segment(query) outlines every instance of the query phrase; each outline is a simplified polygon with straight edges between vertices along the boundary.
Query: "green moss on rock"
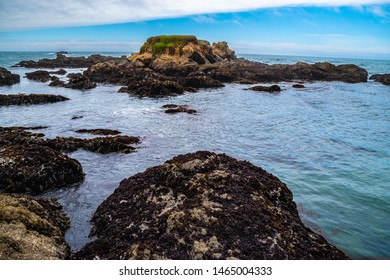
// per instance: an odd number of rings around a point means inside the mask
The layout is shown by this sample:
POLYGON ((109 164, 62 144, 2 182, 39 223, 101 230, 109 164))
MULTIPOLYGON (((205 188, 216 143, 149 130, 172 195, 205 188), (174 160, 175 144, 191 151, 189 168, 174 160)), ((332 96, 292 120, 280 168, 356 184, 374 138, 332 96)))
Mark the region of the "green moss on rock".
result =
POLYGON ((161 36, 156 36, 148 38, 141 48, 140 53, 142 54, 146 52, 151 52, 154 54, 161 54, 167 52, 172 55, 177 51, 182 54, 182 49, 187 43, 192 42, 197 42, 197 37, 190 35, 159 35, 161 36))

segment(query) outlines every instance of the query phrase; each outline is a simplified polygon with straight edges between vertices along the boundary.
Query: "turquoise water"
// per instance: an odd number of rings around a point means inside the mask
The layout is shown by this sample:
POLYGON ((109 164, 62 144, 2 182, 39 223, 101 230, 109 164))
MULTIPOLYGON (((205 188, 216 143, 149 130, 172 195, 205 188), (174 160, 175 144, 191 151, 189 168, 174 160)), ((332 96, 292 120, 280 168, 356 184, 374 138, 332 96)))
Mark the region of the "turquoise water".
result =
MULTIPOLYGON (((360 84, 349 84, 338 82, 326 82, 306 83, 306 89, 293 89, 289 83, 279 83, 283 90, 280 94, 273 95, 244 91, 245 85, 230 84, 223 88, 162 99, 140 99, 117 93, 117 86, 100 85, 96 88, 85 92, 61 88, 55 88, 23 78, 20 84, 8 87, 0 87, 0 93, 47 93, 60 94, 71 98, 67 102, 38 106, 0 108, 0 126, 21 126, 48 125, 48 129, 42 130, 49 138, 60 135, 75 136, 74 130, 82 128, 108 128, 119 129, 125 134, 142 136, 142 142, 137 153, 126 155, 116 154, 102 155, 81 151, 70 154, 81 162, 86 173, 86 180, 77 186, 45 194, 50 197, 58 197, 72 220, 72 227, 67 233, 66 238, 75 251, 87 242, 90 228, 88 221, 98 205, 113 192, 121 180, 152 166, 161 164, 175 155, 200 150, 223 152, 234 157, 247 160, 266 169, 284 181, 292 191, 304 222, 355 259, 390 259, 390 87, 372 81, 360 84), (165 103, 187 104, 198 111, 198 115, 166 115, 160 107, 165 103), (83 119, 71 120, 73 115, 83 115, 83 119)), ((259 56, 245 55, 244 57, 268 63, 284 63, 326 61, 337 63, 354 63, 364 67, 371 73, 390 73, 390 61, 363 60, 278 56, 259 56)), ((46 57, 54 57, 54 53, 0 53, 0 66, 8 67, 24 59, 36 59, 46 57)), ((34 70, 11 68, 12 72, 22 74, 34 70)), ((70 69, 75 73, 81 69, 70 69)), ((110 53, 119 56, 123 53, 110 53)))

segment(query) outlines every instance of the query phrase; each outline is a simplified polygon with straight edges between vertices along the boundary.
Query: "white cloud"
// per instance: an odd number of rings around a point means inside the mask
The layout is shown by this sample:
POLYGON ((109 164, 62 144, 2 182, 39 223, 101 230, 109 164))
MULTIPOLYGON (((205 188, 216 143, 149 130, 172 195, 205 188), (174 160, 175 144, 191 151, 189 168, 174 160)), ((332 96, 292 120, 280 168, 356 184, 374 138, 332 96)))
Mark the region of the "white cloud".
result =
POLYGON ((380 7, 378 6, 374 6, 369 9, 369 11, 375 15, 379 17, 385 17, 383 18, 387 17, 388 13, 380 7))
POLYGON ((45 0, 14 0, 10 1, 0 0, 0 31, 7 31, 40 28, 93 25, 140 21, 153 19, 205 14, 251 10, 261 8, 301 5, 342 6, 351 5, 349 6, 389 3, 389 0, 262 0, 191 0, 178 0, 174 1, 164 0, 157 1, 151 0, 65 0, 61 1, 45 0))

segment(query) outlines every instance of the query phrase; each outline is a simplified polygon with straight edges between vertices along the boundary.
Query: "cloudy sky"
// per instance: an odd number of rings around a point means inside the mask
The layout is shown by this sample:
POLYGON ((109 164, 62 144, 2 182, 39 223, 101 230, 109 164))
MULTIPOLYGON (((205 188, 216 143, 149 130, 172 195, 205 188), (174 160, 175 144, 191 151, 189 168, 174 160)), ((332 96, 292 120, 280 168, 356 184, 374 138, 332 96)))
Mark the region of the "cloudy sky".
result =
POLYGON ((45 51, 67 50, 72 51, 120 51, 126 54, 136 51, 147 37, 162 34, 193 34, 199 38, 211 41, 227 41, 237 53, 248 54, 270 54, 378 58, 390 59, 390 1, 372 0, 311 0, 265 0, 261 1, 249 0, 181 0, 174 1, 164 0, 157 1, 147 0, 64 0, 59 2, 51 0, 0 0, 0 51, 30 50, 45 51))

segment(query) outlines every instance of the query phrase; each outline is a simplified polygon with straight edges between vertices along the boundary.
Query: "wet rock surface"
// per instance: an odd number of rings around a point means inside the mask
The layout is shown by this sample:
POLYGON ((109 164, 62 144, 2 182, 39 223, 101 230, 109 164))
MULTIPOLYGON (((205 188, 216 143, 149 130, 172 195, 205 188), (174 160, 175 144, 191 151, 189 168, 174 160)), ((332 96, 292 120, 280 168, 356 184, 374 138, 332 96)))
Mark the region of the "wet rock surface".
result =
POLYGON ((67 76, 69 79, 65 86, 67 88, 77 89, 84 90, 95 88, 97 86, 96 83, 93 82, 89 80, 89 78, 80 73, 72 73, 67 76))
POLYGON ((87 133, 95 135, 116 135, 121 133, 121 132, 117 130, 107 129, 80 129, 75 131, 77 133, 87 133))
POLYGON ((321 236, 304 226, 299 217, 296 205, 292 199, 292 194, 285 184, 274 176, 248 162, 236 160, 223 154, 216 154, 209 152, 197 152, 176 157, 160 166, 150 168, 143 172, 122 181, 114 193, 99 206, 92 219, 94 226, 93 233, 97 236, 96 240, 88 244, 72 257, 79 259, 344 259, 348 258, 343 252, 331 245, 321 236))
POLYGON ((281 88, 277 85, 273 85, 271 86, 256 86, 249 88, 248 88, 245 90, 259 91, 263 92, 276 93, 281 91, 281 88))
POLYGON ((43 104, 54 103, 69 100, 69 99, 65 97, 60 95, 42 94, 8 94, 6 95, 0 94, 0 106, 22 105, 30 105, 43 104))
POLYGON ((305 85, 301 84, 295 84, 291 86, 294 88, 300 89, 305 88, 305 85))
POLYGON ((169 80, 165 80, 149 78, 150 79, 145 79, 131 83, 126 87, 119 88, 119 92, 124 93, 129 93, 135 95, 139 97, 163 97, 182 94, 184 93, 184 88, 176 82, 169 80))
POLYGON ((184 113, 193 114, 197 113, 197 111, 188 107, 188 105, 183 105, 169 104, 165 104, 167 105, 163 105, 162 108, 165 109, 165 113, 169 114, 184 113))
POLYGON ((370 80, 373 80, 381 83, 385 85, 390 85, 390 74, 375 74, 370 77, 370 80))
POLYGON ((16 74, 12 74, 11 72, 6 69, 2 67, 0 67, 0 86, 11 85, 16 84, 20 82, 20 76, 16 74))
POLYGON ((0 260, 44 260, 65 259, 69 257, 70 250, 64 239, 64 232, 70 226, 69 219, 62 213, 60 204, 51 199, 35 199, 26 196, 8 195, 0 193, 0 260))
POLYGON ((56 54, 56 59, 49 59, 45 58, 38 61, 22 61, 12 67, 40 68, 86 68, 94 64, 101 62, 113 60, 117 60, 120 58, 108 56, 104 56, 97 54, 92 55, 88 57, 69 57, 64 54, 60 52, 56 54))
POLYGON ((47 82, 52 79, 49 72, 44 70, 39 70, 37 71, 26 73, 26 78, 32 80, 40 82, 47 82))

